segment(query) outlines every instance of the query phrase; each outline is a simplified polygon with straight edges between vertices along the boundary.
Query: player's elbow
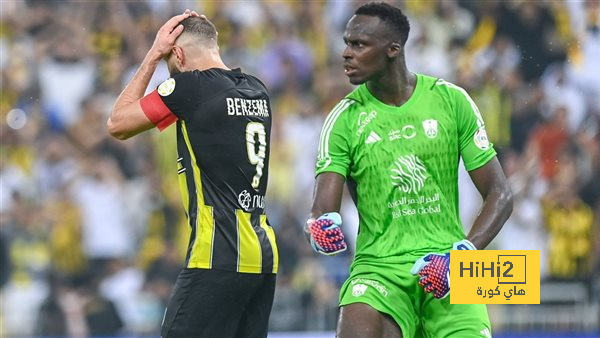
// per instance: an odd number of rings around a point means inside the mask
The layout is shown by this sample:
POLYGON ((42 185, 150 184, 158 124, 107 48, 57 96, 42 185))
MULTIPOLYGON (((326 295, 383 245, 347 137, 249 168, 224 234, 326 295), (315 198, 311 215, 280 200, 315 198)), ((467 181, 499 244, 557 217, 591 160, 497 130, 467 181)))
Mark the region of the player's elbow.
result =
POLYGON ((131 135, 121 128, 118 123, 115 123, 110 117, 107 122, 107 127, 109 134, 115 138, 121 140, 125 140, 132 136, 131 135))
POLYGON ((499 203, 502 207, 502 208, 507 219, 512 213, 514 200, 512 191, 509 185, 505 184, 501 190, 499 194, 499 203))

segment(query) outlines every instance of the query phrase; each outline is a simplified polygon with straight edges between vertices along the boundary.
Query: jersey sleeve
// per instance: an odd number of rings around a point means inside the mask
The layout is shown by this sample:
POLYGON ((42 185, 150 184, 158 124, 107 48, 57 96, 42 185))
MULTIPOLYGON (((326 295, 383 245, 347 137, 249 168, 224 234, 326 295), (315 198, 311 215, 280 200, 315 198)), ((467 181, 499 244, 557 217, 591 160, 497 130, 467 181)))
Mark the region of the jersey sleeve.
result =
POLYGON ((483 119, 478 108, 473 100, 463 88, 458 87, 454 87, 454 96, 453 98, 455 111, 457 115, 459 146, 460 153, 467 171, 470 171, 481 167, 487 163, 496 156, 496 152, 493 147, 487 136, 483 119))
POLYGON ((190 72, 177 74, 161 83, 156 90, 147 95, 140 100, 140 104, 144 112, 151 122, 155 124, 161 131, 173 123, 178 119, 185 119, 185 113, 191 110, 189 107, 195 103, 194 88, 194 82, 195 76, 190 72))
POLYGON ((347 136, 352 134, 347 126, 346 119, 348 107, 354 102, 350 100, 342 100, 328 115, 322 128, 318 150, 316 169, 316 175, 326 172, 335 172, 347 178, 350 167, 350 143, 347 136))

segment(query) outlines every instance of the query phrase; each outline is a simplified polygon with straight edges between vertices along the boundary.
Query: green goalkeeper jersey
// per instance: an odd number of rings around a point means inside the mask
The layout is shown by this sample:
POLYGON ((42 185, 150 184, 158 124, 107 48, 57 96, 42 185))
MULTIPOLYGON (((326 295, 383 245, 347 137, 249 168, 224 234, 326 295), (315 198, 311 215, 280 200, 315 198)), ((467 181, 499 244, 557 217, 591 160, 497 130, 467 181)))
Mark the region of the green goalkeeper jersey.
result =
POLYGON ((453 243, 465 238, 464 231, 459 217, 458 198, 458 165, 461 156, 468 172, 486 164, 497 154, 488 140, 481 115, 476 105, 464 89, 443 80, 417 74, 416 88, 409 100, 400 107, 390 106, 380 101, 371 94, 364 83, 338 103, 326 118, 321 134, 316 170, 317 175, 324 172, 334 172, 342 175, 356 187, 355 194, 359 218, 359 232, 357 237, 355 262, 375 259, 393 262, 400 262, 413 259, 429 252, 437 252, 450 249, 453 243))

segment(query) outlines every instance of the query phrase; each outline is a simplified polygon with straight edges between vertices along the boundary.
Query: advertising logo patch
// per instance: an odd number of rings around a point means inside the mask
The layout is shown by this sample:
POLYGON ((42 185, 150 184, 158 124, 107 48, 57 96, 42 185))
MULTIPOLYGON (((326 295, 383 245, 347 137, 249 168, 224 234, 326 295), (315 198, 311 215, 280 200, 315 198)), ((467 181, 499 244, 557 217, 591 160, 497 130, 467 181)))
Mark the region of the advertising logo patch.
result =
POLYGON ((357 122, 358 127, 357 131, 357 135, 359 135, 363 133, 366 126, 372 122, 377 116, 377 112, 376 111, 372 111, 369 113, 365 112, 361 112, 359 115, 357 122))
POLYGON ((540 250, 452 250, 450 261, 450 277, 451 281, 450 298, 451 304, 540 304, 540 250))
POLYGON ((169 78, 159 85, 158 89, 157 90, 160 96, 167 96, 171 94, 174 90, 175 88, 175 81, 173 78, 169 78))
POLYGON ((490 148, 490 143, 485 129, 482 125, 477 131, 474 135, 474 142, 477 147, 482 150, 486 150, 490 148))
POLYGON ((393 184, 406 193, 417 193, 422 189, 427 178, 427 171, 421 160, 415 155, 406 155, 398 158, 394 163, 394 165, 391 170, 392 174, 391 177, 393 184))

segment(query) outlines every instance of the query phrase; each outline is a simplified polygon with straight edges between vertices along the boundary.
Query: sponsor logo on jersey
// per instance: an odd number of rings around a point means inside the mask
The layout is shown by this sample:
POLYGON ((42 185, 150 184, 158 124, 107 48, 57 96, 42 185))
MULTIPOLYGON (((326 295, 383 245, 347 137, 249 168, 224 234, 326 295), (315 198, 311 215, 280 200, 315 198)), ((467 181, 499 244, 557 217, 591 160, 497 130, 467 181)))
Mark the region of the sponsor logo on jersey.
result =
MULTIPOLYGON (((372 287, 377 290, 380 294, 386 297, 388 296, 388 292, 386 287, 379 282, 375 280, 360 278, 356 278, 351 281, 351 285, 356 286, 356 285, 367 285, 372 287)), ((366 290, 366 286, 365 286, 365 290, 366 290)))
POLYGON ((488 150, 490 146, 490 143, 485 129, 482 125, 477 131, 474 135, 474 142, 477 147, 482 150, 488 150))
POLYGON ((411 139, 415 137, 416 135, 416 128, 412 125, 405 125, 405 126, 398 130, 393 130, 388 133, 388 138, 391 142, 392 141, 399 139, 411 139))
POLYGON ((352 295, 356 297, 360 297, 360 296, 364 295, 368 287, 367 285, 363 284, 357 284, 353 286, 352 291, 352 295))
POLYGON ((427 171, 422 161, 415 155, 406 155, 398 158, 394 163, 391 170, 392 174, 390 176, 394 185, 396 186, 402 191, 406 193, 418 193, 423 187, 427 178, 427 171))
POLYGON ((375 119, 377 115, 377 111, 372 111, 369 113, 365 112, 361 112, 359 115, 357 122, 358 127, 357 131, 357 135, 361 135, 364 131, 365 127, 375 119))
POLYGON ((485 328, 479 332, 485 337, 488 338, 492 338, 492 336, 490 330, 488 328, 485 328))
POLYGON ((365 141, 365 144, 370 144, 375 143, 383 140, 381 138, 376 132, 372 131, 371 132, 365 141))
POLYGON ((425 134, 428 138, 432 139, 436 137, 438 132, 438 124, 437 120, 433 119, 427 119, 429 120, 424 120, 422 123, 425 134))
POLYGON ((171 78, 170 78, 161 83, 157 89, 157 92, 162 96, 167 96, 169 95, 174 91, 176 82, 175 83, 175 79, 171 78))
POLYGON ((238 202, 244 211, 250 211, 251 209, 258 208, 264 209, 264 195, 253 195, 249 192, 247 190, 243 190, 238 196, 238 202))

